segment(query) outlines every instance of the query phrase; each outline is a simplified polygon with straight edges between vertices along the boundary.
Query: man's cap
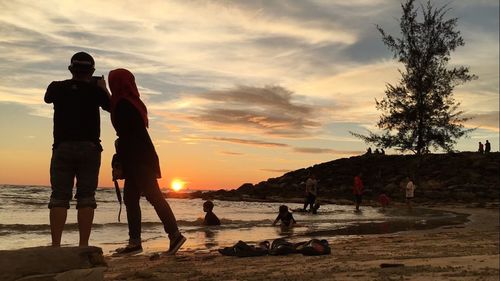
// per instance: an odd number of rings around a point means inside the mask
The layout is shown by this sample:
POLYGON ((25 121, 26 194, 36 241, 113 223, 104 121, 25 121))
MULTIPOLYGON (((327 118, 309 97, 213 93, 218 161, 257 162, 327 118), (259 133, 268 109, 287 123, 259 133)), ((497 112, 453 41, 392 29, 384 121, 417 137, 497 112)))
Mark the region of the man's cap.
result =
POLYGON ((78 52, 71 57, 70 66, 71 67, 73 68, 90 69, 94 68, 95 63, 93 57, 87 53, 85 52, 78 52))

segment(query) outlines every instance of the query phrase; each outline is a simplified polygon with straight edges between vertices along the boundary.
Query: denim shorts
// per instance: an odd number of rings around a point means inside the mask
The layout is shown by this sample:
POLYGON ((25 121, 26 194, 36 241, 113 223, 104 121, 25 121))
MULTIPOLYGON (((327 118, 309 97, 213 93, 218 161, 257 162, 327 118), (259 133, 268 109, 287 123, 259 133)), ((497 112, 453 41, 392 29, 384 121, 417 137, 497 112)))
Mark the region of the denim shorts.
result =
POLYGON ((72 198, 72 194, 75 178, 76 180, 76 193, 75 197, 77 201, 76 208, 90 207, 96 209, 95 192, 97 188, 102 149, 100 145, 92 142, 82 141, 69 141, 60 143, 53 150, 50 168, 50 178, 52 191, 48 208, 57 207, 69 208, 69 202, 72 198))

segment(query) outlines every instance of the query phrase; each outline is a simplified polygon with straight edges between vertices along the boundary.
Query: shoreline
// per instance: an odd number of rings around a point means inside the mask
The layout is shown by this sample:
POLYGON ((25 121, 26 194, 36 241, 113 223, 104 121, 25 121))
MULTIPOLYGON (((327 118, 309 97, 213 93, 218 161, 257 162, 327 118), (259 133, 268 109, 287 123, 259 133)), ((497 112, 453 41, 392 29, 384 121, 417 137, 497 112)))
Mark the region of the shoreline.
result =
MULTIPOLYGON (((271 195, 263 197, 252 196, 247 194, 239 194, 237 190, 233 189, 231 190, 203 191, 185 192, 176 192, 170 191, 162 193, 166 199, 192 199, 211 200, 230 201, 276 203, 292 203, 303 204, 305 199, 302 197, 286 197, 275 195, 271 195), (234 195, 228 194, 219 194, 222 193, 235 193, 234 195)), ((483 200, 477 201, 451 199, 447 201, 439 200, 432 200, 425 198, 416 197, 413 201, 416 206, 421 206, 427 208, 431 208, 437 206, 454 206, 461 207, 466 206, 470 208, 500 208, 500 200, 498 199, 483 200)), ((348 199, 344 197, 333 198, 329 197, 317 197, 321 204, 355 205, 354 199, 348 199)), ((363 198, 362 205, 374 207, 380 206, 378 200, 373 196, 369 196, 363 198)), ((405 199, 397 198, 391 198, 391 205, 396 206, 405 206, 405 199)))
POLYGON ((499 208, 494 206, 487 208, 473 208, 449 204, 437 206, 427 206, 432 209, 468 214, 468 222, 461 224, 444 226, 432 229, 407 231, 385 234, 342 235, 328 238, 333 253, 327 256, 309 257, 295 254, 287 256, 268 256, 248 258, 242 258, 222 256, 216 251, 181 251, 174 257, 163 257, 157 260, 150 260, 148 254, 122 258, 105 257, 109 267, 105 274, 105 280, 263 280, 400 280, 408 278, 412 280, 498 280, 499 272, 499 208), (381 268, 382 263, 405 264, 401 267, 381 268))

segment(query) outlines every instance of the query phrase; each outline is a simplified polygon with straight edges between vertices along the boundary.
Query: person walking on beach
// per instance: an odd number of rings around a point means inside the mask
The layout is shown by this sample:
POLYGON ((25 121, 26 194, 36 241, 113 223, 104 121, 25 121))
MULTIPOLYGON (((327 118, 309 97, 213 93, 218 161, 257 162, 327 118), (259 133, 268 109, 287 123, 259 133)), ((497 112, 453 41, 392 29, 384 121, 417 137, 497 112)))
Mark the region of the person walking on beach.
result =
POLYGON ((312 212, 314 209, 314 205, 316 200, 317 194, 317 181, 315 175, 311 173, 305 184, 305 190, 306 196, 303 211, 306 211, 308 205, 310 205, 310 211, 312 212))
POLYGON ((94 214, 96 206, 95 193, 97 187, 102 148, 100 142, 100 116, 99 107, 109 111, 110 105, 109 95, 104 79, 93 80, 92 76, 95 70, 95 63, 92 56, 84 52, 78 52, 72 56, 68 70, 72 73, 72 78, 64 81, 53 81, 47 88, 44 99, 45 103, 52 103, 54 107, 53 128, 53 136, 54 140, 50 168, 51 195, 49 203, 52 246, 60 247, 62 234, 71 200, 75 177, 76 181, 77 218, 79 231, 79 246, 88 246, 94 214))
POLYGON ((491 150, 491 143, 490 145, 489 140, 486 140, 486 142, 484 146, 485 146, 485 150, 484 150, 486 154, 490 152, 491 150))
POLYGON ((416 188, 416 187, 412 180, 408 177, 407 178, 407 182, 405 190, 406 203, 409 211, 413 210, 412 209, 412 201, 414 197, 414 192, 416 188))
POLYGON ((140 98, 133 74, 125 69, 116 69, 109 72, 109 84, 111 92, 111 120, 118 136, 116 150, 122 166, 124 179, 124 200, 126 208, 129 232, 129 242, 126 247, 117 249, 117 255, 137 253, 142 251, 141 230, 141 211, 139 203, 141 194, 145 195, 146 199, 152 204, 166 231, 170 240, 170 245, 167 255, 174 255, 187 239, 179 231, 175 217, 169 205, 160 190, 157 180, 161 175, 159 159, 147 130, 148 126, 147 108, 140 98))
POLYGON ((356 207, 356 211, 357 211, 361 210, 359 208, 362 201, 362 197, 364 189, 364 187, 363 183, 361 179, 362 173, 360 172, 359 174, 354 177, 353 192, 353 193, 355 197, 356 207))

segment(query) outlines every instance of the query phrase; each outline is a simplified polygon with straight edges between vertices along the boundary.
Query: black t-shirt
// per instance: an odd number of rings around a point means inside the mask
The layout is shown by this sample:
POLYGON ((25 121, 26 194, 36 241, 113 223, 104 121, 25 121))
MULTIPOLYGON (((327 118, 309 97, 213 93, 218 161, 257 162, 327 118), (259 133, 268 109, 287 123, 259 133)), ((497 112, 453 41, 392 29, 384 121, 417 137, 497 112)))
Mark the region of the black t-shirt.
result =
POLYGON ((159 160, 153 144, 148 132, 145 126, 144 121, 138 110, 128 101, 124 99, 117 103, 115 111, 114 122, 115 128, 119 137, 117 151, 123 166, 125 177, 142 177, 147 176, 160 179, 161 175, 159 160))
POLYGON ((100 143, 100 119, 99 106, 109 112, 110 103, 108 95, 103 89, 92 83, 88 82, 73 80, 66 80, 64 81, 54 81, 48 87, 44 98, 45 102, 54 104, 54 116, 53 120, 54 124, 53 134, 55 148, 60 142, 69 141, 91 141, 96 143, 100 143))

